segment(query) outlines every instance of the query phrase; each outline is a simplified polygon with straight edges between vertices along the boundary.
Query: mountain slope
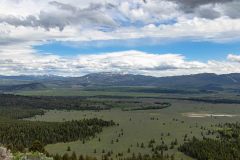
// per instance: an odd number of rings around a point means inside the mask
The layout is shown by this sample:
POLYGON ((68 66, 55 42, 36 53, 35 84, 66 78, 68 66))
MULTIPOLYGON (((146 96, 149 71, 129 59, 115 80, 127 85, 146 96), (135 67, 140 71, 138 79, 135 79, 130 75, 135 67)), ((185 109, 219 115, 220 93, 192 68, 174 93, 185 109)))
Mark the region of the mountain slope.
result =
POLYGON ((0 90, 12 90, 25 89, 23 88, 30 89, 34 89, 43 88, 47 85, 65 88, 72 87, 81 86, 86 87, 93 86, 103 86, 101 87, 108 86, 155 86, 163 88, 180 89, 185 89, 194 88, 206 90, 222 90, 226 88, 240 89, 240 74, 237 73, 220 75, 209 73, 190 75, 179 76, 165 77, 156 77, 140 75, 127 74, 105 73, 93 73, 95 74, 90 74, 80 77, 71 77, 49 76, 10 76, 12 77, 6 76, 0 76, 0 82, 10 82, 14 84, 8 84, 0 85, 0 90))
POLYGON ((23 84, 13 85, 8 85, 0 86, 0 91, 5 92, 17 91, 22 90, 37 90, 44 89, 47 87, 43 84, 39 83, 31 83, 27 84, 23 84))
POLYGON ((165 77, 156 77, 140 75, 125 74, 121 74, 99 73, 94 73, 96 74, 91 74, 81 77, 67 79, 66 83, 70 83, 75 84, 87 86, 148 86, 171 87, 182 87, 180 88, 187 87, 214 87, 212 88, 223 86, 232 86, 239 85, 240 83, 240 74, 233 74, 219 75, 208 73, 192 75, 179 76, 165 77))

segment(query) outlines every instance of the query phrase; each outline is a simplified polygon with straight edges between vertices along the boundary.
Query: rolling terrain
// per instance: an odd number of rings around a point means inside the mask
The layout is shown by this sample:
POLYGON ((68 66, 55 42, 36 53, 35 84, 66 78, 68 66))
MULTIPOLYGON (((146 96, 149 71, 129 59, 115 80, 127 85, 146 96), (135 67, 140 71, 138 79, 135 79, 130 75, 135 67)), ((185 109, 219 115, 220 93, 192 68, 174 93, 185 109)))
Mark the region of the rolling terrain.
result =
POLYGON ((71 77, 49 76, 0 76, 0 85, 21 84, 41 83, 60 87, 64 88, 73 87, 88 87, 95 86, 93 87, 101 86, 99 87, 108 86, 150 86, 159 87, 163 89, 172 89, 172 92, 176 91, 176 89, 188 89, 209 90, 213 90, 220 91, 224 89, 236 90, 237 91, 240 86, 240 74, 228 74, 218 75, 210 73, 199 74, 193 75, 177 76, 167 77, 156 77, 140 75, 125 74, 107 73, 94 73, 90 74, 80 77, 71 77))
MULTIPOLYGON (((136 156, 143 157, 147 160, 192 160, 196 159, 203 160, 210 158, 214 159, 218 155, 214 149, 207 149, 209 145, 218 146, 220 150, 226 150, 226 157, 232 157, 232 146, 238 147, 238 141, 226 140, 226 136, 234 138, 239 131, 237 123, 240 119, 240 98, 238 89, 240 74, 219 75, 211 74, 202 74, 185 76, 163 77, 154 77, 138 75, 103 73, 99 73, 78 77, 38 76, 1 76, 0 81, 0 117, 1 129, 0 139, 4 145, 10 146, 14 153, 18 151, 24 152, 24 148, 30 152, 35 140, 42 143, 41 151, 57 160, 67 156, 82 157, 96 159, 132 160, 136 156), (229 147, 223 148, 220 143, 226 143, 229 147), (51 134, 50 139, 46 138, 46 134, 51 134), (204 158, 198 156, 199 151, 204 158), (37 132, 32 135, 28 132, 37 132), (224 127, 228 127, 226 133, 224 127), (20 133, 15 135, 11 133, 20 133)), ((233 156, 239 156, 237 151, 233 156)))

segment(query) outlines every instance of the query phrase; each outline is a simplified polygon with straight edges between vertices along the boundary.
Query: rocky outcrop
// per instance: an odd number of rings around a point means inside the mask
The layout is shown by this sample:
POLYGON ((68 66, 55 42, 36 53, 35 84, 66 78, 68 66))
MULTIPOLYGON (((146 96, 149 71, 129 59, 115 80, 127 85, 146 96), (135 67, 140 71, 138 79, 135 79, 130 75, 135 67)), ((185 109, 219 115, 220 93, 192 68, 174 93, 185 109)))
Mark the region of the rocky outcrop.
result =
POLYGON ((37 152, 20 153, 20 152, 14 154, 14 156, 11 152, 11 151, 4 147, 0 147, 0 160, 53 160, 53 158, 51 157, 47 157, 45 154, 37 152))
POLYGON ((0 147, 0 160, 12 160, 13 157, 10 151, 11 150, 6 149, 8 148, 0 147))

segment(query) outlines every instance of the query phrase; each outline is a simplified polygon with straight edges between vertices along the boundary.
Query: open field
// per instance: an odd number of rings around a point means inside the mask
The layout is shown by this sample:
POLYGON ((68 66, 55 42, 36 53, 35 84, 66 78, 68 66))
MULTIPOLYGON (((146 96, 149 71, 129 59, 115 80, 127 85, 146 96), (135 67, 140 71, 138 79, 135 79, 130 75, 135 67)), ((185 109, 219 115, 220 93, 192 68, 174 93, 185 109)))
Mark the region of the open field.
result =
MULTIPOLYGON (((189 93, 182 94, 178 93, 159 93, 139 92, 139 90, 150 88, 141 87, 139 88, 134 88, 135 92, 127 92, 126 89, 118 88, 117 89, 107 88, 105 90, 82 88, 64 88, 46 89, 30 91, 24 91, 14 92, 18 95, 26 95, 21 98, 27 100, 28 95, 35 100, 31 107, 45 109, 45 114, 29 118, 26 120, 36 121, 61 122, 93 118, 97 118, 105 120, 112 120, 120 125, 103 128, 103 131, 95 137, 89 140, 67 141, 69 142, 59 141, 61 143, 51 144, 47 143, 45 149, 51 154, 59 154, 64 155, 64 153, 72 154, 73 150, 78 155, 85 155, 96 157, 100 159, 105 155, 109 153, 111 158, 116 159, 116 155, 123 155, 123 157, 130 157, 134 152, 136 156, 139 153, 153 155, 154 147, 161 146, 167 146, 168 150, 164 150, 164 154, 173 155, 176 160, 193 160, 183 153, 178 151, 178 147, 191 141, 193 136, 202 141, 204 137, 214 139, 219 138, 218 131, 222 129, 219 124, 224 124, 228 122, 238 122, 240 119, 240 96, 234 92, 212 92, 206 93, 202 92, 189 94, 189 93), (148 144, 154 139, 155 142, 153 147, 148 144), (103 110, 98 110, 99 106, 105 106, 103 110)), ((129 91, 134 89, 132 87, 129 91)))
POLYGON ((187 94, 181 93, 154 93, 154 91, 150 92, 138 92, 138 90, 149 88, 150 87, 135 87, 133 88, 137 91, 133 91, 131 88, 128 92, 125 87, 118 87, 113 90, 110 88, 103 90, 98 89, 94 90, 90 90, 85 88, 53 88, 36 90, 24 91, 25 90, 17 91, 13 92, 13 93, 18 95, 33 96, 62 96, 67 97, 71 96, 84 97, 93 97, 98 98, 96 97, 105 98, 109 97, 111 98, 115 97, 116 98, 120 98, 124 97, 131 98, 139 98, 144 97, 148 98, 167 99, 174 99, 178 100, 191 99, 200 99, 200 101, 205 100, 219 100, 221 101, 226 99, 228 104, 230 100, 231 101, 237 101, 236 105, 237 104, 240 104, 240 96, 238 93, 232 92, 223 91, 208 93, 200 93, 202 92, 196 93, 187 94), (122 89, 124 88, 125 90, 122 89))
MULTIPOLYGON (((119 108, 115 108, 110 110, 98 111, 65 111, 51 110, 42 116, 37 116, 30 119, 36 121, 66 121, 76 119, 91 118, 95 117, 107 120, 113 120, 120 124, 118 126, 107 128, 99 135, 95 138, 84 143, 80 141, 78 141, 67 143, 62 143, 47 145, 46 148, 50 153, 60 153, 64 154, 66 152, 68 146, 78 154, 89 155, 101 157, 103 149, 106 152, 113 151, 114 155, 124 152, 124 156, 131 155, 133 152, 137 154, 138 152, 145 153, 151 153, 150 148, 148 148, 148 143, 151 139, 155 139, 157 144, 161 144, 162 139, 169 147, 171 142, 177 139, 178 145, 184 142, 184 135, 187 134, 189 139, 193 136, 201 138, 201 132, 205 132, 209 129, 215 129, 213 125, 215 124, 229 122, 235 122, 240 120, 240 106, 236 104, 213 104, 198 102, 171 100, 172 106, 164 109, 157 110, 135 111, 123 111, 119 108), (144 143, 144 148, 137 147, 137 143, 144 143), (131 153, 127 153, 128 148, 130 148, 131 153), (186 116, 188 115, 199 115, 197 116, 186 116), (93 152, 96 148, 96 153, 93 152), (230 115, 237 115, 235 116, 228 116, 230 115), (212 115, 218 115, 216 116, 210 116, 212 115)), ((177 151, 177 145, 173 149, 169 149, 167 153, 174 153, 176 159, 190 160, 190 158, 177 151)))
POLYGON ((38 90, 30 91, 20 91, 16 93, 20 95, 35 96, 100 96, 98 95, 105 96, 128 96, 133 97, 137 96, 144 97, 156 97, 162 95, 161 93, 146 93, 132 92, 128 92, 110 91, 89 91, 82 89, 62 88, 59 88, 55 89, 38 90))

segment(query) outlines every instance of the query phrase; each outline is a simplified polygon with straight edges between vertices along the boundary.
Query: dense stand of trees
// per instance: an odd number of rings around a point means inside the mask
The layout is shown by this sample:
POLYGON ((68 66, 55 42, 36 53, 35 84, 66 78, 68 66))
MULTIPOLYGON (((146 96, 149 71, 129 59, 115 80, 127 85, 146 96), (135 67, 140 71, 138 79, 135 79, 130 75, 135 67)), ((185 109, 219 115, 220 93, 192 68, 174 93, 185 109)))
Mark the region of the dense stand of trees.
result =
POLYGON ((88 100, 82 97, 40 97, 22 96, 7 94, 0 94, 0 120, 3 119, 22 119, 32 117, 36 115, 42 115, 44 114, 44 110, 54 109, 67 110, 97 110, 110 109, 111 105, 104 102, 100 102, 91 100, 88 100))
POLYGON ((76 121, 58 122, 43 122, 25 121, 20 119, 22 119, 44 114, 44 109, 75 109, 79 110, 92 109, 97 110, 106 108, 103 107, 104 103, 99 104, 81 98, 65 97, 33 97, 21 96, 5 94, 0 94, 0 143, 7 146, 15 151, 21 151, 25 148, 31 148, 32 143, 37 140, 43 145, 60 142, 68 142, 78 140, 82 140, 84 141, 94 136, 98 133, 102 131, 103 127, 108 127, 116 124, 112 121, 105 121, 97 118, 80 120, 76 121))
POLYGON ((94 118, 95 119, 88 119, 76 121, 60 122, 34 122, 17 120, 13 121, 0 122, 0 142, 8 146, 13 146, 11 147, 20 150, 24 148, 28 148, 35 140, 38 140, 45 145, 48 144, 60 142, 67 142, 79 140, 83 140, 88 139, 95 136, 95 134, 101 132, 103 127, 106 127, 114 125, 114 121, 106 121, 94 118))
POLYGON ((106 101, 89 99, 86 97, 43 97, 23 96, 7 94, 0 94, 0 117, 7 117, 13 119, 20 119, 32 117, 36 115, 40 115, 44 114, 44 110, 56 109, 61 110, 104 110, 112 108, 117 106, 122 107, 126 110, 141 110, 158 109, 162 109, 171 106, 171 104, 166 102, 149 102, 147 103, 142 100, 132 101, 128 101, 124 100, 114 101, 108 100, 106 101), (134 106, 130 109, 129 106, 134 106))
POLYGON ((119 99, 128 99, 143 98, 150 99, 155 98, 164 99, 181 100, 193 101, 198 102, 202 102, 216 104, 240 104, 240 100, 236 99, 217 98, 209 97, 201 97, 203 98, 191 97, 186 98, 184 97, 164 97, 148 96, 122 96, 114 95, 116 96, 102 95, 99 95, 95 96, 91 96, 97 98, 102 98, 119 99))
POLYGON ((207 138, 203 138, 203 140, 200 140, 194 137, 190 141, 185 143, 179 147, 179 150, 190 156, 199 160, 207 160, 211 159, 222 160, 235 160, 240 159, 240 123, 229 123, 222 125, 218 125, 218 127, 223 128, 218 131, 219 138, 213 139, 207 138))
POLYGON ((97 101, 91 100, 87 100, 86 97, 39 97, 23 96, 7 94, 0 94, 0 109, 5 108, 5 109, 14 108, 35 109, 55 109, 76 110, 97 110, 108 109, 112 106, 104 102, 97 101))
POLYGON ((240 104, 240 100, 234 99, 222 99, 218 98, 220 99, 216 98, 217 99, 213 98, 175 98, 181 100, 186 100, 199 102, 203 102, 215 104, 240 104))
MULTIPOLYGON (((175 160, 175 159, 174 155, 170 155, 166 154, 165 155, 159 154, 145 154, 137 153, 139 154, 131 153, 133 154, 129 157, 124 157, 122 153, 117 153, 119 154, 115 155, 115 158, 119 160, 175 160)), ((65 154, 61 156, 62 155, 58 155, 60 154, 53 155, 53 159, 56 160, 97 160, 97 158, 96 157, 92 157, 87 155, 88 156, 82 156, 84 155, 77 156, 75 152, 72 152, 72 154, 65 153, 65 154)), ((98 160, 112 160, 114 156, 113 153, 109 152, 107 153, 102 155, 101 159, 98 160)))
MULTIPOLYGON (((12 95, 0 94, 0 142, 14 151, 24 151, 25 147, 32 151, 47 152, 43 149, 45 145, 60 142, 67 142, 79 140, 84 142, 102 131, 103 127, 108 127, 116 124, 112 121, 105 121, 97 118, 63 122, 37 122, 21 120, 22 119, 44 114, 44 110, 49 109, 78 110, 93 110, 110 109, 115 102, 97 101, 91 100, 81 97, 32 97, 12 95)), ((179 146, 179 151, 199 160, 208 160, 212 159, 221 160, 233 160, 240 159, 240 123, 227 123, 218 125, 219 130, 214 132, 218 134, 216 139, 208 138, 198 139, 194 137, 191 140, 184 138, 185 143, 179 146)), ((169 155, 165 153, 168 150, 173 148, 178 145, 177 139, 171 142, 171 146, 167 146, 163 141, 162 144, 155 144, 155 140, 151 140, 148 145, 138 144, 139 147, 143 148, 147 147, 152 150, 150 154, 134 154, 129 147, 126 152, 132 154, 132 156, 128 157, 123 156, 123 153, 118 153, 114 155, 112 152, 102 151, 102 160, 106 160, 110 159, 114 156, 120 160, 175 160, 174 155, 169 155)), ((96 158, 88 156, 78 156, 73 152, 71 155, 65 154, 61 156, 59 155, 54 155, 54 160, 95 160, 96 158)), ((171 105, 170 103, 162 103, 156 102, 153 106, 134 108, 136 110, 159 109, 162 107, 167 107, 171 105)), ((140 101, 121 101, 121 103, 131 103, 139 105, 140 101)), ((219 103, 215 101, 211 103, 219 103)), ((69 147, 68 151, 72 150, 69 147)))
POLYGON ((163 109, 171 106, 171 103, 164 102, 162 103, 155 103, 155 105, 151 105, 136 107, 128 108, 124 108, 121 110, 126 111, 131 111, 144 110, 148 110, 163 109))
POLYGON ((32 117, 36 115, 42 115, 44 114, 44 110, 40 109, 36 109, 20 108, 8 108, 10 109, 4 108, 0 108, 0 118, 1 116, 0 120, 1 118, 16 119, 22 119, 32 117))
POLYGON ((222 160, 235 160, 240 159, 240 151, 239 153, 240 148, 239 143, 234 143, 226 141, 217 140, 206 138, 208 139, 199 140, 195 138, 193 138, 190 142, 186 143, 181 146, 180 146, 179 150, 190 156, 195 158, 199 160, 207 160, 211 159, 222 160))
POLYGON ((133 154, 131 157, 123 158, 121 159, 124 160, 173 160, 175 159, 173 155, 171 156, 167 155, 163 155, 165 156, 158 154, 160 155, 152 155, 152 156, 148 154, 145 154, 143 155, 139 153, 138 155, 133 154))

